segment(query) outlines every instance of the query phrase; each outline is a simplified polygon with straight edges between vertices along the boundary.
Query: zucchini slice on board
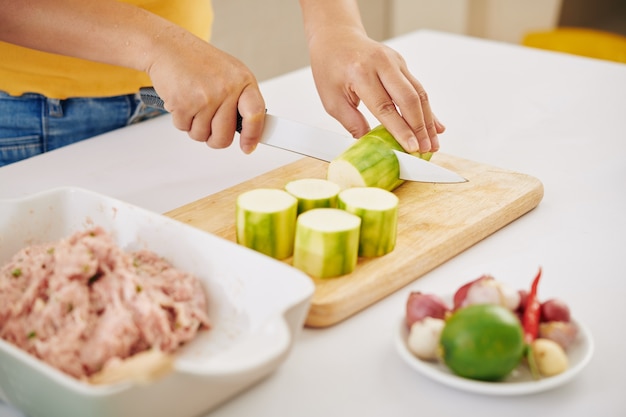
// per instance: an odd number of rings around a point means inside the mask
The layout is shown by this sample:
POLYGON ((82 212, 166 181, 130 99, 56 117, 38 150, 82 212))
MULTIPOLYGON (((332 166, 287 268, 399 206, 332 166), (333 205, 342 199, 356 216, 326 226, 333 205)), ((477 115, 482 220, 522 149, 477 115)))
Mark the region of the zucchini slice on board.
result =
POLYGON ((395 248, 397 233, 399 198, 394 194, 381 188, 371 187, 359 187, 343 190, 339 195, 338 208, 359 216, 361 220, 359 251, 359 256, 368 257, 374 257, 381 256, 390 252, 395 248))
POLYGON ((238 196, 236 204, 236 235, 237 243, 277 259, 282 260, 292 256, 293 251, 297 210, 297 199, 284 190, 267 188, 260 188, 245 192, 238 196))
POLYGON ((314 208, 335 208, 337 204, 337 196, 341 190, 339 185, 328 180, 316 178, 308 178, 290 181, 285 186, 285 190, 298 199, 298 214, 314 208))
POLYGON ((358 216, 336 208, 316 208, 302 213, 297 219, 293 262, 293 266, 316 278, 331 278, 350 273, 355 269, 358 259, 358 251, 361 220, 358 216))

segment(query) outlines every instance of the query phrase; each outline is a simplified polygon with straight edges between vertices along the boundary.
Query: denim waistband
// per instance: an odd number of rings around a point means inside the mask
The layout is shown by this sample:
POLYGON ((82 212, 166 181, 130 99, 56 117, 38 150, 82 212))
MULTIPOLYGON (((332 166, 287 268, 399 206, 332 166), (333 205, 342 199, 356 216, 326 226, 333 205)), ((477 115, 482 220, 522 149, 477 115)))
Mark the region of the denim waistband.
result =
POLYGON ((122 127, 161 115, 164 111, 145 106, 141 101, 138 93, 109 97, 76 97, 65 99, 48 98, 40 94, 28 93, 18 96, 12 96, 0 90, 0 166, 11 163, 64 146, 122 127))
POLYGON ((8 100, 12 99, 19 100, 40 100, 46 102, 47 114, 50 117, 63 117, 63 103, 71 100, 75 101, 98 100, 112 100, 124 98, 130 99, 138 103, 140 102, 140 97, 139 93, 140 92, 117 96, 97 97, 71 97, 66 99, 50 98, 38 93, 25 93, 19 96, 14 96, 0 90, 0 99, 4 99, 8 100))

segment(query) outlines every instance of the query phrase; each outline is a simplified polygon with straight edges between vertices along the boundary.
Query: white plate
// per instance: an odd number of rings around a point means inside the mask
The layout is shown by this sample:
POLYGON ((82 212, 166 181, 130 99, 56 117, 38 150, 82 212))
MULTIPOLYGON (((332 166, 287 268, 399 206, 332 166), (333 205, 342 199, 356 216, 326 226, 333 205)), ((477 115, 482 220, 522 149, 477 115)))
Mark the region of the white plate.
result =
POLYGON ((593 354, 594 346, 591 334, 585 326, 579 322, 574 321, 579 329, 577 340, 568 350, 569 368, 563 373, 550 377, 545 377, 539 380, 534 380, 526 366, 522 364, 512 372, 506 379, 496 382, 490 382, 468 379, 456 375, 442 362, 432 362, 419 359, 408 349, 407 342, 409 332, 404 317, 400 321, 395 339, 395 345, 402 359, 411 367, 430 379, 454 388, 470 392, 498 396, 506 396, 525 395, 544 391, 558 387, 566 383, 576 376, 589 362, 593 354))

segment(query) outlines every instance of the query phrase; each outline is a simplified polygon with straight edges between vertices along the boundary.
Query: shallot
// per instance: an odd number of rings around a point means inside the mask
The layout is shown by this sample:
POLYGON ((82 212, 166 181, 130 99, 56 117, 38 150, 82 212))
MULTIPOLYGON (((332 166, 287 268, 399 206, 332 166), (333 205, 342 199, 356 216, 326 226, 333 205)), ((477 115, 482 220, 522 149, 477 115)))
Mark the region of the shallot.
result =
POLYGON ((544 376, 553 376, 561 373, 567 370, 569 366, 568 358, 566 354, 559 344, 551 340, 542 338, 537 338, 531 343, 533 356, 540 374, 544 376))
POLYGON ((409 295, 406 305, 406 322, 408 327, 410 327, 416 322, 428 317, 443 319, 450 310, 443 300, 439 296, 432 294, 425 294, 419 291, 412 291, 409 295))
POLYGON ((458 289, 454 297, 454 305, 455 309, 475 304, 497 304, 505 307, 514 312, 519 307, 521 298, 519 292, 488 275, 483 275, 477 279, 464 285, 458 289))
POLYGON ((453 297, 453 306, 454 310, 455 310, 461 307, 465 301, 469 288, 475 283, 481 280, 491 278, 487 275, 483 275, 478 278, 467 283, 458 288, 453 297))
POLYGON ((578 328, 573 322, 555 321, 540 323, 539 328, 539 337, 552 340, 559 344, 565 351, 576 341, 578 334, 578 328))
POLYGON ((439 342, 445 323, 444 319, 427 317, 422 320, 416 322, 410 327, 410 331, 407 343, 410 351, 420 359, 432 361, 438 360, 440 356, 439 342))
POLYGON ((541 304, 541 320, 544 322, 557 321, 566 322, 570 322, 571 316, 569 308, 567 304, 563 301, 557 298, 553 298, 546 301, 541 304))

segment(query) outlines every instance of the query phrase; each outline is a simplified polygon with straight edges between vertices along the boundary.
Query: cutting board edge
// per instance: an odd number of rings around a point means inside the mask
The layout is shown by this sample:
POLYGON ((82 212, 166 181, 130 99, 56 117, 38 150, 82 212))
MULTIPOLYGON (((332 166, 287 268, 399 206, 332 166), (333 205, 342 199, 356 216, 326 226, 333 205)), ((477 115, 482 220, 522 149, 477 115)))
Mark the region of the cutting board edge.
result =
MULTIPOLYGON (((390 289, 373 297, 368 294, 367 303, 354 307, 333 319, 323 319, 322 310, 329 303, 317 303, 314 293, 309 314, 305 323, 306 327, 328 327, 344 320, 419 278, 426 273, 452 258, 522 215, 536 207, 543 197, 543 184, 536 178, 529 175, 463 159, 449 155, 441 155, 439 161, 456 169, 467 177, 472 176, 471 185, 474 179, 480 182, 498 183, 500 176, 510 188, 512 181, 521 185, 525 190, 519 194, 517 200, 528 198, 527 194, 531 194, 530 202, 525 200, 525 205, 510 213, 506 221, 499 221, 500 226, 495 228, 484 236, 471 242, 461 249, 450 250, 444 259, 434 262, 432 266, 426 266, 409 276, 391 285, 390 289), (316 317, 316 309, 320 312, 317 316, 322 317, 319 321, 316 317), (486 174, 491 180, 483 181, 486 174)), ((224 227, 220 221, 234 217, 234 204, 230 203, 226 206, 226 214, 216 219, 206 214, 224 208, 225 202, 235 198, 240 193, 252 187, 274 187, 284 185, 285 178, 318 177, 325 172, 325 163, 309 158, 303 158, 262 175, 257 178, 235 185, 227 189, 205 197, 181 207, 168 211, 165 215, 231 241, 235 239, 232 227, 224 227)), ((448 189, 442 185, 441 190, 448 189)))
MULTIPOLYGON (((537 186, 524 196, 520 196, 519 201, 525 196, 530 196, 530 199, 525 199, 526 204, 519 206, 518 210, 510 212, 511 214, 498 223, 494 223, 490 229, 483 229, 483 233, 475 233, 476 237, 456 246, 455 250, 451 251, 444 257, 440 257, 437 261, 428 263, 404 279, 397 279, 387 286, 387 290, 378 293, 372 292, 367 293, 376 295, 360 301, 348 303, 344 300, 338 300, 326 297, 324 302, 317 302, 314 294, 304 326, 312 328, 323 328, 335 325, 353 316, 359 312, 415 281, 434 269, 478 243, 537 208, 543 197, 544 193, 543 184, 537 178, 522 174, 536 181, 537 186), (331 315, 327 312, 332 309, 331 315)), ((428 253, 443 251, 447 246, 442 244, 431 249, 428 253)), ((480 230, 487 220, 473 225, 474 229, 480 230)), ((359 300, 355 297, 350 300, 359 300)))

